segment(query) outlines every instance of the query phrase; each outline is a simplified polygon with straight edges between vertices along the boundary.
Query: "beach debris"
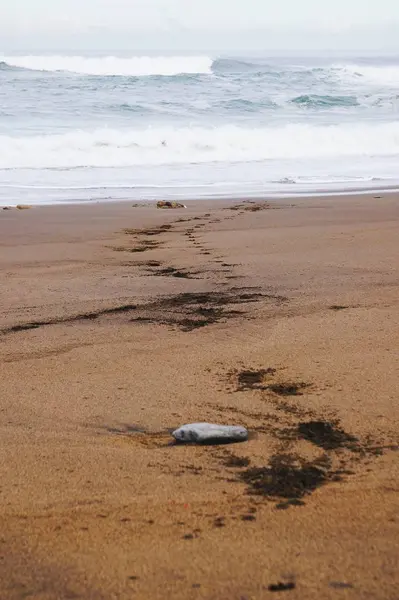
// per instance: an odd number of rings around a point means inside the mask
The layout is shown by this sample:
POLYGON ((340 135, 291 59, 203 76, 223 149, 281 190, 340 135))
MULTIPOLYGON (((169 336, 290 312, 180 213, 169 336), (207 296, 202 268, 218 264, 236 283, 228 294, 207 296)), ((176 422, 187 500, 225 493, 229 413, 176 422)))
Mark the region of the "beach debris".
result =
POLYGON ((33 207, 29 205, 18 204, 16 207, 18 210, 23 210, 30 209, 33 207))
POLYGON ((294 590, 296 586, 295 582, 293 581, 289 581, 291 582, 278 582, 277 584, 273 584, 269 585, 268 590, 271 592, 278 592, 294 590))
POLYGON ((174 201, 158 201, 157 204, 157 208, 167 209, 182 208, 188 208, 184 204, 174 201))
POLYGON ((248 440, 248 433, 247 429, 241 426, 234 426, 204 423, 190 423, 182 426, 174 431, 172 435, 177 442, 184 443, 211 444, 217 444, 241 442, 248 440))
POLYGON ((238 211, 242 211, 257 212, 262 210, 266 210, 271 208, 270 204, 266 202, 261 203, 257 203, 250 201, 244 201, 243 203, 230 206, 224 209, 225 210, 238 211))
POLYGON ((354 587, 351 583, 339 582, 337 581, 333 581, 329 583, 329 587, 337 589, 350 589, 354 587))
POLYGON ((3 207, 3 210, 10 210, 13 208, 10 206, 7 206, 3 207))

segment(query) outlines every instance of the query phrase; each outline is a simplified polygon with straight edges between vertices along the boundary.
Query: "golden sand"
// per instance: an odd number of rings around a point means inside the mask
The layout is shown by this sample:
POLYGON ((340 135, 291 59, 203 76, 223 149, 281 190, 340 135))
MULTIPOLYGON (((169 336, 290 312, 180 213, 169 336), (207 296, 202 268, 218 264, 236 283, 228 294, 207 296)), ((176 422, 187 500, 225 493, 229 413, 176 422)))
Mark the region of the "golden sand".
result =
POLYGON ((376 200, 372 195, 275 201, 189 203, 187 210, 156 211, 155 206, 135 207, 128 203, 49 207, 0 212, 0 263, 2 278, 0 305, 0 599, 166 599, 253 600, 283 597, 291 600, 336 599, 397 599, 399 592, 398 440, 399 306, 399 198, 393 193, 376 200), (252 433, 248 442, 227 446, 173 446, 170 430, 193 420, 243 425, 252 433))

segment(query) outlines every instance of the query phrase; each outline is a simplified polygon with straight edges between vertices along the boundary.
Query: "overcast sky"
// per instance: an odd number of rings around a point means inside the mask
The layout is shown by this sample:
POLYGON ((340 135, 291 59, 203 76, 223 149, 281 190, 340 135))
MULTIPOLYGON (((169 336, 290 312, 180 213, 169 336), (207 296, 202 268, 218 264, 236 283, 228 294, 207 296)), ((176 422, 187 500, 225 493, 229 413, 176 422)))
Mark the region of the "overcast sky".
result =
POLYGON ((111 48, 132 49, 186 49, 203 48, 249 49, 318 48, 399 49, 399 0, 163 0, 12 0, 0 0, 0 50, 15 49, 85 47, 99 50, 111 48))

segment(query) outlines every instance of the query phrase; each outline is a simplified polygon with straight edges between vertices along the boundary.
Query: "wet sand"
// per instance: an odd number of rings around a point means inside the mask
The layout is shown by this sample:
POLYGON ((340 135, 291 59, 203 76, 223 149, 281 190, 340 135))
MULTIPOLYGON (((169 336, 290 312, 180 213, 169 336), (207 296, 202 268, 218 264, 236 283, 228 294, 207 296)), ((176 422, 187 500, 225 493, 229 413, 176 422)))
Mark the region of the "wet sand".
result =
POLYGON ((398 260, 399 196, 392 194, 270 201, 189 203, 187 210, 160 210, 123 203, 0 211, 0 447, 0 599, 174 599, 253 600, 284 597, 292 599, 397 599, 399 586, 398 446, 399 300, 398 260), (170 430, 192 420, 244 425, 252 432, 249 442, 227 446, 183 446, 171 444, 170 430))

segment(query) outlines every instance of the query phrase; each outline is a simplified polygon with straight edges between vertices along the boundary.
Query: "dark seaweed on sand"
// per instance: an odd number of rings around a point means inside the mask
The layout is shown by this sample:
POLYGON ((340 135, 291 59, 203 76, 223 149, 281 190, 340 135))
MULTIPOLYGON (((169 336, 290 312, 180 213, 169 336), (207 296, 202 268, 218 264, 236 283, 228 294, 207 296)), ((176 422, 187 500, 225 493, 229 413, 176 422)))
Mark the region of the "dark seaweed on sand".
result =
POLYGON ((311 493, 319 487, 327 483, 329 479, 328 466, 330 465, 328 458, 311 463, 289 454, 283 454, 279 455, 274 455, 271 459, 268 466, 250 468, 241 473, 240 477, 248 486, 248 490, 250 494, 260 495, 271 498, 300 499, 311 493))
POLYGON ((347 433, 335 423, 324 421, 309 421, 298 424, 298 436, 326 450, 333 450, 344 447, 352 450, 358 448, 359 440, 354 436, 347 433))
POLYGON ((238 373, 237 381, 238 379, 238 390, 242 391, 252 389, 265 389, 264 382, 265 377, 269 375, 275 375, 276 370, 272 368, 265 369, 261 369, 257 370, 253 369, 246 369, 238 373))

